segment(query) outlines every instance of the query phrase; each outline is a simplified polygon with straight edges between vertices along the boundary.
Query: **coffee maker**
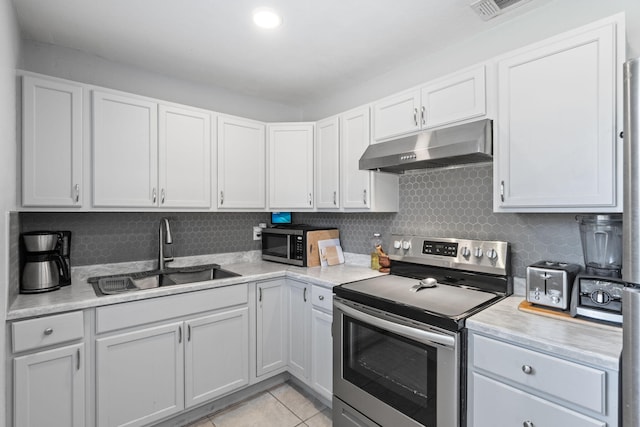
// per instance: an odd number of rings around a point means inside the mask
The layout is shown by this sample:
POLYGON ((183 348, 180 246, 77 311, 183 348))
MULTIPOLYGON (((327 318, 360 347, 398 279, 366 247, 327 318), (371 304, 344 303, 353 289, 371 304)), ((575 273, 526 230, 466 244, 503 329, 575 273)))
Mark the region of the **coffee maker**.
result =
POLYGON ((585 273, 578 275, 574 283, 571 302, 571 316, 580 316, 620 324, 622 323, 622 298, 623 288, 629 285, 622 281, 622 215, 617 214, 609 215, 580 215, 576 217, 579 223, 585 266, 585 273))
POLYGON ((20 245, 21 251, 21 274, 20 293, 28 294, 52 291, 71 284, 70 264, 71 231, 33 231, 22 233, 20 245))

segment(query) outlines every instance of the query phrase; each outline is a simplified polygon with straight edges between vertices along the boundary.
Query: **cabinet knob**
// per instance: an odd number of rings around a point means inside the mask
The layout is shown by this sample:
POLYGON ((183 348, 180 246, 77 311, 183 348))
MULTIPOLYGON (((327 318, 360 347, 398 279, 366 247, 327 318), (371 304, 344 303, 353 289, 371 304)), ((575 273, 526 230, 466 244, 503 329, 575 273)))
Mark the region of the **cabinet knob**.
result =
POLYGON ((533 372, 533 368, 531 366, 527 365, 523 365, 521 369, 526 374, 532 374, 533 372))
POLYGON ((532 422, 528 420, 523 422, 523 427, 534 427, 534 426, 533 422, 532 422))
POLYGON ((46 328, 44 331, 44 335, 48 335, 47 336, 52 334, 53 333, 53 329, 51 328, 46 328))
POLYGON ((322 301, 324 300, 324 296, 323 295, 319 295, 319 300, 322 301))

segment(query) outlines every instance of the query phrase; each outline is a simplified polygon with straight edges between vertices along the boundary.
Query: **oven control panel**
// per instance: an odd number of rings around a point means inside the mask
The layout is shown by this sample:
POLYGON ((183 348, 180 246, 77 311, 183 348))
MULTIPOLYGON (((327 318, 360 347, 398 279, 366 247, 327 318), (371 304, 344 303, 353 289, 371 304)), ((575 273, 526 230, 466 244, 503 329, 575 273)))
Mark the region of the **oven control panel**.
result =
POLYGON ((461 269, 465 270, 495 274, 499 275, 510 274, 510 247, 508 243, 503 241, 488 241, 464 239, 424 237, 418 236, 392 235, 391 240, 387 246, 389 255, 392 260, 403 261, 435 266, 461 269))
POLYGON ((440 242, 425 240, 422 247, 422 253, 430 255, 438 255, 452 257, 456 257, 458 252, 458 243, 450 243, 440 242))

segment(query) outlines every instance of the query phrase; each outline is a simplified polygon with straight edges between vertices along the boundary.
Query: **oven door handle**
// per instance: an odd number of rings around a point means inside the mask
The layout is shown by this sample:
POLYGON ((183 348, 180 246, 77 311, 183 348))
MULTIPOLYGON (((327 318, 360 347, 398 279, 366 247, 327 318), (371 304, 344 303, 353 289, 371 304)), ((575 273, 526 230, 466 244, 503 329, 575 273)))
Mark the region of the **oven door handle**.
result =
POLYGON ((426 344, 430 343, 443 345, 449 347, 455 347, 455 338, 451 336, 423 330, 385 320, 350 307, 334 300, 334 306, 355 319, 362 321, 379 328, 426 344))

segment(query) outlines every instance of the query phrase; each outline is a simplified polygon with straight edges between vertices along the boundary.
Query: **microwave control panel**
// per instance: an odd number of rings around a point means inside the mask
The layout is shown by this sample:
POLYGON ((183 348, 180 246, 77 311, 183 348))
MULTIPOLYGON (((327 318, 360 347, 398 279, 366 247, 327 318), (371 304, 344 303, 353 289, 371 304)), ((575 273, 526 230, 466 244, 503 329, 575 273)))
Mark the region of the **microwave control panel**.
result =
POLYGON ((297 259, 300 260, 304 259, 304 241, 303 236, 292 236, 292 237, 294 241, 292 245, 293 247, 293 259, 297 259))

